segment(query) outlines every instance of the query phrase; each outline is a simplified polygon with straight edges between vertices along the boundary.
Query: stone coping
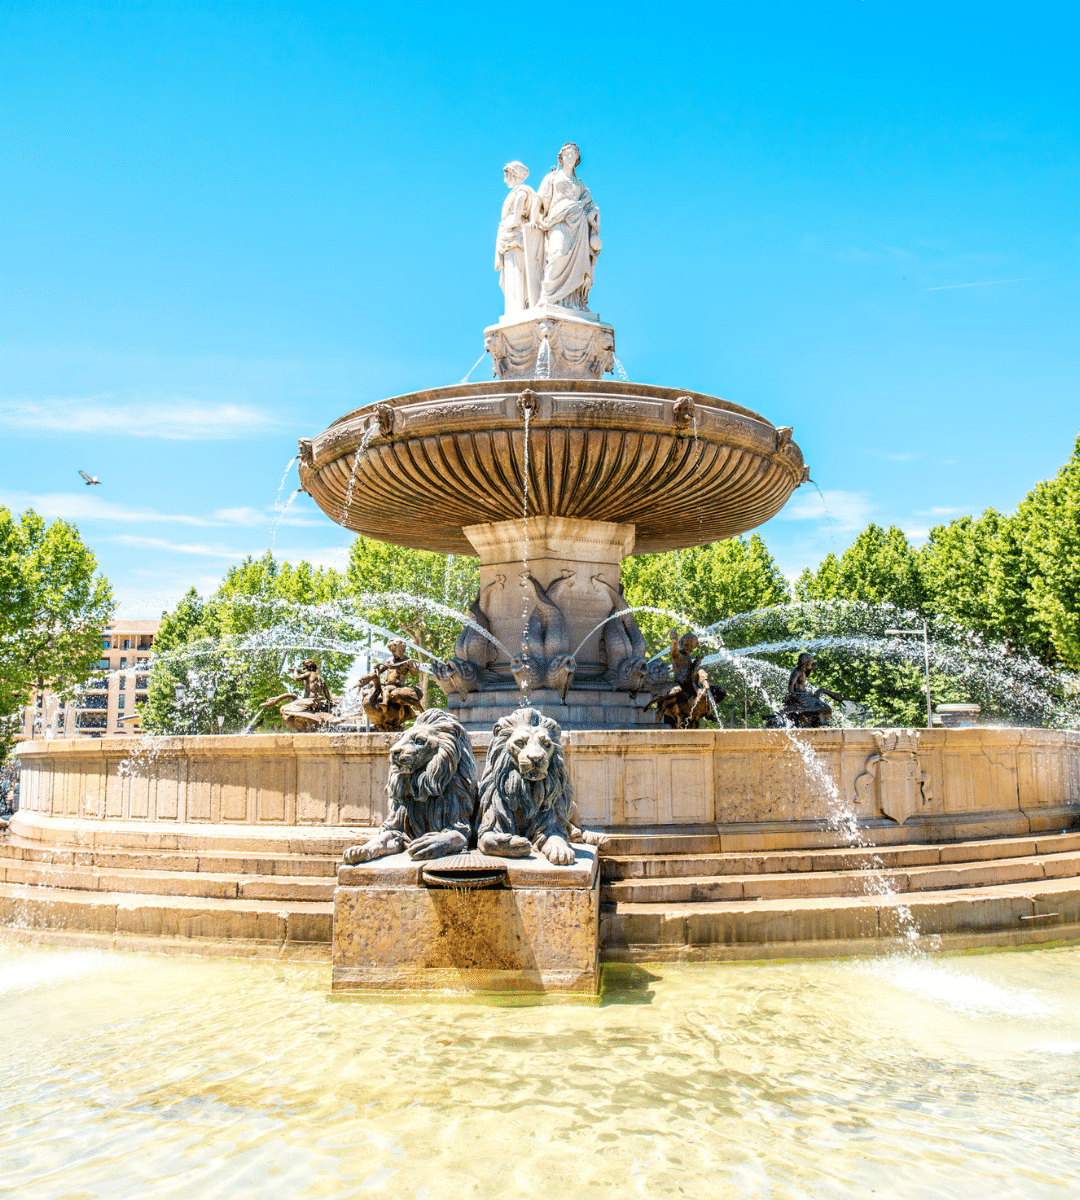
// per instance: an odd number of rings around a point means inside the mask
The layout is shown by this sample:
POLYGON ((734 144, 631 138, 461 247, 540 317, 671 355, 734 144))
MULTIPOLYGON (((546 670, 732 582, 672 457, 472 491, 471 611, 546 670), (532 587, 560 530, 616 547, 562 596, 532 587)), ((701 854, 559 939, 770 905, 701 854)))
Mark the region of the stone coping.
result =
MULTIPOLYGON (((16 744, 15 753, 25 759, 53 756, 134 759, 143 751, 147 762, 160 755, 226 752, 230 758, 239 754, 308 753, 321 750, 369 755, 387 753, 399 733, 362 733, 316 734, 186 735, 154 737, 152 746, 142 737, 83 738, 26 740, 16 744)), ((873 745, 875 734, 901 733, 918 735, 920 749, 1034 745, 1080 748, 1080 730, 982 725, 964 728, 828 728, 797 731, 817 751, 845 746, 873 745)), ((600 729, 569 730, 564 732, 564 746, 617 751, 622 747, 638 749, 646 745, 676 749, 693 748, 786 750, 792 745, 784 730, 748 729, 673 730, 660 724, 651 729, 616 730, 600 729)), ((469 734, 474 750, 487 750, 492 734, 480 731, 469 734)))
MULTIPOLYGON (((506 858, 498 861, 507 868, 507 885, 512 889, 535 887, 589 889, 594 886, 598 867, 597 847, 581 844, 574 844, 575 864, 557 867, 535 851, 528 858, 518 859, 506 858)), ((404 852, 365 863, 351 866, 342 864, 338 869, 339 886, 360 887, 421 886, 423 870, 448 863, 450 859, 436 859, 417 862, 404 852)))

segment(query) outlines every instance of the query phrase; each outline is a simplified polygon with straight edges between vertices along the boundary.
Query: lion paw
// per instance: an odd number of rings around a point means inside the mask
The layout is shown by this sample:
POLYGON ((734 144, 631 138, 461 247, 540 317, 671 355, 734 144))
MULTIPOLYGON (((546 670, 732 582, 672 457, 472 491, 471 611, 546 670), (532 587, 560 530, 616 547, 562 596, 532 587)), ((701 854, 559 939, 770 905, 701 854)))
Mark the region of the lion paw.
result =
POLYGON ((421 836, 411 843, 408 848, 408 855, 415 860, 429 860, 464 852, 467 848, 467 841, 459 831, 440 831, 421 836))
POLYGON ((343 862, 348 865, 355 865, 397 853, 404 848, 404 843, 400 838, 393 836, 378 835, 365 842, 349 847, 343 852, 343 862))
POLYGON ((572 865, 575 860, 574 852, 568 843, 560 837, 552 836, 547 839, 542 848, 542 852, 547 859, 555 865, 572 865))
POLYGON ((528 839, 517 835, 489 831, 480 836, 478 847, 482 853, 500 857, 524 858, 530 856, 532 851, 532 844, 528 839))

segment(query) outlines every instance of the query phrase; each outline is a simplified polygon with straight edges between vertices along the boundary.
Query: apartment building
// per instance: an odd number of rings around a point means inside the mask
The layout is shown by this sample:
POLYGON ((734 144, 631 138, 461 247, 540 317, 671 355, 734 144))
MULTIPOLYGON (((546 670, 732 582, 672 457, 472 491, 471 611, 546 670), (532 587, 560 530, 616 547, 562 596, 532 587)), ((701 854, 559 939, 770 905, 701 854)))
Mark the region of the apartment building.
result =
POLYGON ((47 737, 68 738, 95 738, 131 735, 136 724, 132 719, 147 695, 149 668, 154 640, 161 624, 160 620, 144 621, 117 621, 102 630, 102 655, 95 665, 95 671, 76 700, 66 703, 48 690, 22 711, 21 736, 27 739, 47 737))

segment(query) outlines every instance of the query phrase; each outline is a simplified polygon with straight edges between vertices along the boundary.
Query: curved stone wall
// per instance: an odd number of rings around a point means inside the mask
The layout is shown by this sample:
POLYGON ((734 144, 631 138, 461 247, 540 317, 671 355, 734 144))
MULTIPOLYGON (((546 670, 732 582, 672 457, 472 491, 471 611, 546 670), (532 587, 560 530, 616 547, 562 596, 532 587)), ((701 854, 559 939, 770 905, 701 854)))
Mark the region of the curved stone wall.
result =
MULTIPOLYGON (((165 826, 334 829, 376 825, 382 817, 388 753, 394 734, 310 735, 169 738, 151 744, 136 738, 22 743, 17 749, 24 767, 17 829, 25 835, 54 818, 84 821, 102 831, 112 822, 165 826)), ((1080 732, 980 728, 955 730, 814 730, 801 733, 872 841, 883 843, 954 840, 1064 829, 1080 822, 1080 732)), ((788 735, 778 730, 624 731, 569 731, 564 734, 567 758, 584 824, 611 830, 705 826, 721 834, 724 849, 747 850, 842 844, 843 838, 828 827, 829 800, 788 735)), ((473 734, 474 749, 481 764, 491 735, 473 734)))

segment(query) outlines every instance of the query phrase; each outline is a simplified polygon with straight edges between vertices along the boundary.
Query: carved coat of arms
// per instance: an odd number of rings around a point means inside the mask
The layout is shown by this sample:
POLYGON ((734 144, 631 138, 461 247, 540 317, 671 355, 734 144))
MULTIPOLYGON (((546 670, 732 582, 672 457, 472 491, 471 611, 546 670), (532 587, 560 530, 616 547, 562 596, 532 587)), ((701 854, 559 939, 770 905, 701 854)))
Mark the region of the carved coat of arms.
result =
POLYGON ((854 780, 857 800, 864 805, 872 799, 876 799, 876 807, 887 817, 902 824, 933 798, 931 774, 923 769, 918 757, 918 734, 913 730, 900 730, 888 732, 875 731, 874 737, 878 752, 869 757, 862 773, 854 780))

